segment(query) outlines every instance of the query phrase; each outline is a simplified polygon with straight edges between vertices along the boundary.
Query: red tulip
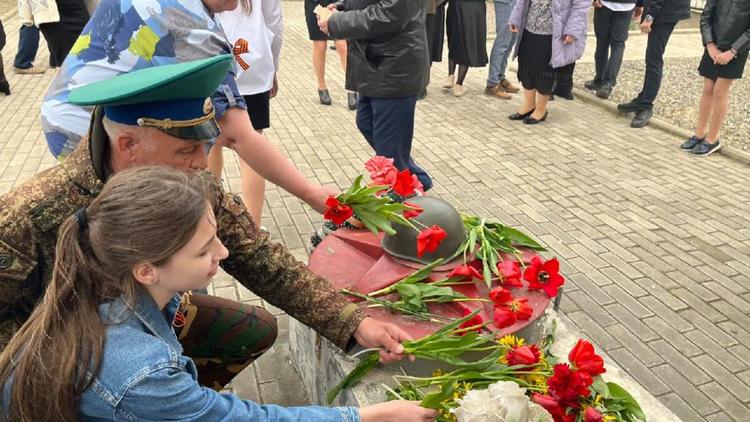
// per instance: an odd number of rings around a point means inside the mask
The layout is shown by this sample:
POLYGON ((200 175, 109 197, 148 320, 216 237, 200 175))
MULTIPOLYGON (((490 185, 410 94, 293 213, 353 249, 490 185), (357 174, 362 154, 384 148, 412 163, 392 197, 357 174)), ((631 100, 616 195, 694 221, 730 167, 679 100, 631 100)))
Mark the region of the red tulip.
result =
POLYGON ((503 305, 513 299, 511 292, 503 287, 499 286, 492 289, 489 294, 489 298, 497 305, 503 305))
POLYGON ((494 310, 494 323, 497 328, 504 328, 513 325, 519 320, 529 320, 533 313, 533 309, 528 304, 526 298, 521 298, 519 299, 514 299, 501 305, 495 305, 494 310))
POLYGON ((601 413, 598 410, 591 406, 589 406, 585 409, 584 414, 584 422, 602 422, 603 418, 601 413))
POLYGON ((581 371, 588 373, 592 377, 599 375, 605 372, 604 361, 602 357, 596 354, 593 345, 589 342, 580 338, 569 354, 569 360, 575 369, 581 371))
POLYGON ((412 209, 405 210, 403 213, 404 218, 409 219, 416 217, 422 213, 423 212, 423 208, 422 208, 417 205, 407 202, 402 203, 412 209))
POLYGON ((467 279, 471 280, 472 278, 482 280, 483 276, 475 268, 468 265, 462 265, 454 268, 447 276, 449 278, 454 278, 467 279))
POLYGON ((556 364, 553 369, 554 373, 548 380, 548 384, 550 395, 556 399, 560 404, 569 407, 580 408, 580 398, 589 396, 590 392, 589 387, 593 381, 591 377, 586 373, 581 371, 573 371, 568 364, 556 364))
POLYGON ((443 240, 447 237, 447 233, 438 225, 433 225, 432 227, 422 230, 417 237, 417 256, 420 257, 426 252, 431 253, 435 251, 443 240))
POLYGON ((331 220, 334 224, 338 225, 342 224, 347 220, 353 215, 353 210, 349 205, 343 204, 335 197, 331 196, 326 200, 326 205, 328 208, 324 214, 324 219, 331 220))
POLYGON ((551 297, 556 296, 559 287, 563 285, 564 279, 559 273, 559 261, 555 258, 551 259, 547 261, 543 261, 539 256, 534 256, 531 261, 530 265, 526 269, 524 273, 524 279, 529 283, 528 287, 531 289, 542 289, 551 297))
POLYGON ((550 413, 553 418, 554 422, 574 422, 576 418, 575 414, 566 414, 566 410, 564 406, 561 406, 555 398, 537 393, 533 393, 531 399, 531 400, 544 408, 550 413))
POLYGON ((414 182, 414 177, 408 169, 406 169, 397 173, 395 182, 393 185, 393 191, 401 196, 406 197, 413 195, 416 191, 416 186, 414 182))
MULTIPOLYGON (((477 332, 481 331, 481 326, 484 322, 480 315, 476 314, 474 317, 460 325, 460 328, 466 328, 477 327, 472 330, 477 332)), ((462 316, 465 317, 474 312, 465 306, 460 305, 462 310, 462 316)), ((461 335, 464 335, 468 332, 462 332, 461 335)))
POLYGON ((533 365, 539 363, 540 359, 541 353, 537 345, 533 344, 530 346, 517 346, 510 349, 505 355, 508 366, 523 365, 533 365))
POLYGON ((523 287, 521 280, 522 275, 521 272, 521 267, 517 261, 505 261, 498 263, 497 267, 503 279, 504 285, 508 287, 523 287))

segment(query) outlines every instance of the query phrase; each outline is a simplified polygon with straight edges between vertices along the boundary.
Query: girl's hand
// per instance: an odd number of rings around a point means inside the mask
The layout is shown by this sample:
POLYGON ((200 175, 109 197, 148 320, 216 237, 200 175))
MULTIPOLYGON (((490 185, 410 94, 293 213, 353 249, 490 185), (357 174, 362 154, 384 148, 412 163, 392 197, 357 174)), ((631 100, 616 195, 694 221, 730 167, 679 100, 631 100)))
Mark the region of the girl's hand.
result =
POLYGON ((574 37, 571 35, 564 35, 563 38, 563 43, 567 45, 572 43, 575 41, 575 37, 574 37))
POLYGON ((413 401, 392 401, 381 403, 359 409, 361 422, 434 422, 437 415, 437 411, 432 409, 427 409, 419 406, 419 402, 413 401))
POLYGON ((517 26, 513 24, 509 24, 508 29, 509 27, 509 31, 513 33, 517 33, 519 30, 517 26))

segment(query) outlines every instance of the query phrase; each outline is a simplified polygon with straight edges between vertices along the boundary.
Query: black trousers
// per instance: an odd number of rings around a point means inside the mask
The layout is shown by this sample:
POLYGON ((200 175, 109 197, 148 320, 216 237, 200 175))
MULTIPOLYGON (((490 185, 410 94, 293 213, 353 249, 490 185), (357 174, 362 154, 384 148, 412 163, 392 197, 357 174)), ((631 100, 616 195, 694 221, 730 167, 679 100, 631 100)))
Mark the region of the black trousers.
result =
POLYGON ((636 100, 640 107, 644 109, 653 109, 653 103, 657 97, 663 75, 663 55, 667 44, 677 22, 675 22, 653 24, 648 37, 645 60, 646 64, 646 68, 643 87, 636 100))
POLYGON ((596 37, 595 64, 596 72, 594 81, 600 85, 609 85, 614 86, 621 67, 626 42, 628 38, 629 23, 633 14, 633 10, 627 11, 613 11, 606 7, 601 7, 594 10, 594 29, 596 37))

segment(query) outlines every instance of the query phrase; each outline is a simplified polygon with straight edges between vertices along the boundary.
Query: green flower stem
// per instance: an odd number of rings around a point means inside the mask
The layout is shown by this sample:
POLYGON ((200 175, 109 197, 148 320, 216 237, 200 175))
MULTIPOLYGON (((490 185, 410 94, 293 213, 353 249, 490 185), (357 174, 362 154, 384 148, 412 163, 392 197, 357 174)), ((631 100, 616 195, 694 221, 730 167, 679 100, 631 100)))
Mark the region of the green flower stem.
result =
POLYGON ((417 312, 403 308, 391 302, 377 299, 370 296, 348 290, 349 289, 341 289, 340 291, 344 294, 358 298, 371 303, 368 307, 372 307, 376 305, 382 307, 402 313, 413 316, 420 319, 442 324, 452 321, 453 319, 430 313, 417 312))

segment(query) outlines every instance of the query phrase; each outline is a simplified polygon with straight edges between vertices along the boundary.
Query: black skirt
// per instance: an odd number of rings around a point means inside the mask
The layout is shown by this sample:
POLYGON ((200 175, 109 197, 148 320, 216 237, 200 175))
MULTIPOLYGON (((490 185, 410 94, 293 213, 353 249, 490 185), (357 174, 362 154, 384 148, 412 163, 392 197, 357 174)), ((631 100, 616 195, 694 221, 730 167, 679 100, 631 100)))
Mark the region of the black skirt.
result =
POLYGON ((699 73, 702 77, 710 79, 715 81, 717 78, 730 79, 741 79, 748 59, 749 51, 745 51, 743 54, 739 55, 725 65, 714 64, 706 49, 704 49, 704 53, 700 62, 698 69, 699 73))
POLYGON ((304 0, 305 14, 307 27, 310 40, 317 41, 323 41, 332 39, 320 30, 317 21, 317 16, 314 12, 314 10, 318 4, 325 7, 329 4, 335 2, 332 0, 304 0))
POLYGON ((518 65, 517 76, 524 89, 529 90, 535 89, 542 95, 551 95, 555 89, 557 78, 557 71, 551 67, 550 63, 552 51, 552 35, 540 35, 524 30, 518 49, 518 65))
POLYGON ((428 48, 430 56, 432 62, 441 62, 442 60, 444 39, 445 35, 445 18, 446 4, 445 2, 438 6, 434 15, 430 14, 426 15, 426 27, 428 43, 428 48))
POLYGON ((449 59, 458 64, 473 67, 484 67, 488 62, 486 47, 486 3, 482 1, 462 0, 450 0, 447 12, 447 28, 449 59))

